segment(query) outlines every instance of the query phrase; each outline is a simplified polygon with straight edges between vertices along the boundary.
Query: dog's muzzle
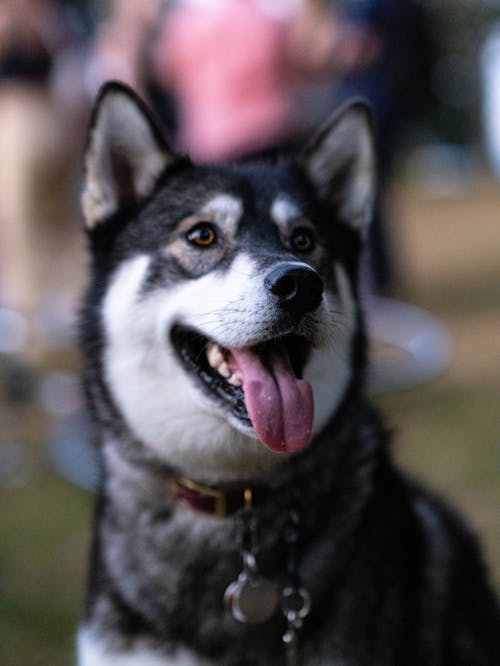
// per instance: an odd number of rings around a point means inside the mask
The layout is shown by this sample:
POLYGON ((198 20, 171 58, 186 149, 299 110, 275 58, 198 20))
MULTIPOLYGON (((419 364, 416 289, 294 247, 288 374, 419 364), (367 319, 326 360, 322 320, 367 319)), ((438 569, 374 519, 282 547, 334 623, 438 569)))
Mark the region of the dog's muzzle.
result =
POLYGON ((317 309, 321 302, 323 291, 323 283, 317 272, 306 264, 300 265, 296 263, 281 263, 274 267, 266 276, 264 280, 265 287, 273 294, 281 308, 286 311, 298 315, 302 315, 317 309))

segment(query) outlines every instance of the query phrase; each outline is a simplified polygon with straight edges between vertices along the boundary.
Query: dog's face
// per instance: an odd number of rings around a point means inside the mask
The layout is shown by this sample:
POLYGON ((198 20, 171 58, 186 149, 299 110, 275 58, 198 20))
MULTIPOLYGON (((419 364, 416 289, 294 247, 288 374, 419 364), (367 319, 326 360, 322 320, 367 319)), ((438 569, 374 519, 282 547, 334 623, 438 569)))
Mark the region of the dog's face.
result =
POLYGON ((356 273, 361 238, 368 222, 373 192, 373 155, 371 134, 365 110, 359 103, 345 109, 316 135, 292 163, 251 163, 229 166, 197 166, 172 155, 139 100, 126 88, 110 83, 99 97, 93 119, 86 158, 87 176, 83 202, 94 266, 85 315, 87 363, 99 368, 88 392, 112 403, 114 413, 138 439, 169 464, 194 477, 213 480, 255 476, 305 447, 335 413, 352 379, 353 340, 358 328, 356 273), (100 358, 91 360, 96 348, 100 358))

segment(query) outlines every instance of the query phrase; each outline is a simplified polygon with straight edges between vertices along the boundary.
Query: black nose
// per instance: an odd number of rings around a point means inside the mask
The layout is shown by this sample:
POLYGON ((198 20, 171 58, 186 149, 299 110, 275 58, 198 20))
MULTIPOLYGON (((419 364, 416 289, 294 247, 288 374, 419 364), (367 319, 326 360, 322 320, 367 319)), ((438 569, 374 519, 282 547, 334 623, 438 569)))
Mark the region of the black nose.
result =
POLYGON ((312 268, 304 265, 300 266, 290 263, 283 263, 273 268, 265 278, 265 285, 269 291, 277 297, 280 306, 287 311, 299 314, 304 314, 316 309, 320 305, 323 291, 323 283, 317 272, 312 268))

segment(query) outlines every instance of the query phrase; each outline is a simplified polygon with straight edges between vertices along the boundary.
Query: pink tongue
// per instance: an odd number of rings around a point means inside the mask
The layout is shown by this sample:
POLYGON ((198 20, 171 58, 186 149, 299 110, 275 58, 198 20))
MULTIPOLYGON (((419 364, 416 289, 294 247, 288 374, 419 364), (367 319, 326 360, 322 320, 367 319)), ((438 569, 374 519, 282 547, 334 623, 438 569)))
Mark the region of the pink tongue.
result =
POLYGON ((307 381, 297 379, 292 369, 288 355, 283 347, 268 350, 264 361, 260 356, 249 348, 230 350, 242 379, 247 411, 257 434, 261 441, 272 450, 278 452, 295 452, 304 448, 310 442, 314 409, 312 387, 307 381))

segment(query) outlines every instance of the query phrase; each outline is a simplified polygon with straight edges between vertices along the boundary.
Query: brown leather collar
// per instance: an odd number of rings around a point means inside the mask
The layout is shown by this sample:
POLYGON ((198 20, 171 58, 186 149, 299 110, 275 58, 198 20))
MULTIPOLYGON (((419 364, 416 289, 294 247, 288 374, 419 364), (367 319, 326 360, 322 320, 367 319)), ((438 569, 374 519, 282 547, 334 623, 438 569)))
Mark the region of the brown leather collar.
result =
POLYGON ((170 480, 170 488, 175 500, 180 505, 211 516, 222 517, 233 514, 242 509, 250 510, 256 504, 260 503, 267 494, 264 488, 247 486, 236 489, 222 490, 197 483, 182 477, 175 477, 170 480))

